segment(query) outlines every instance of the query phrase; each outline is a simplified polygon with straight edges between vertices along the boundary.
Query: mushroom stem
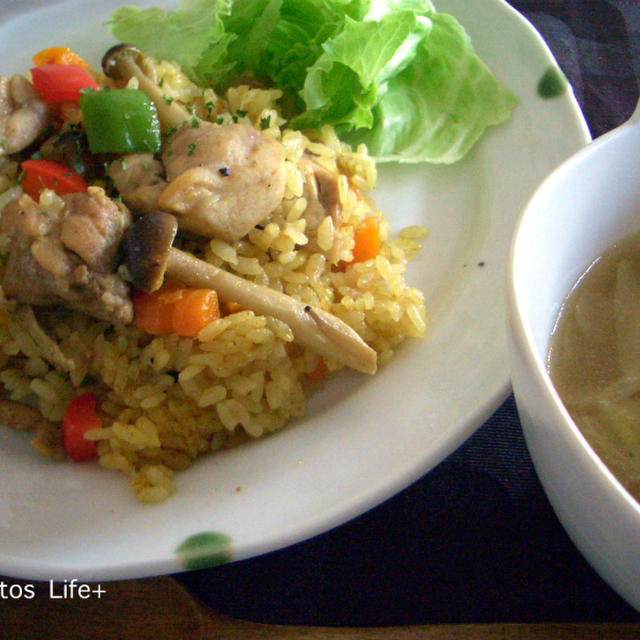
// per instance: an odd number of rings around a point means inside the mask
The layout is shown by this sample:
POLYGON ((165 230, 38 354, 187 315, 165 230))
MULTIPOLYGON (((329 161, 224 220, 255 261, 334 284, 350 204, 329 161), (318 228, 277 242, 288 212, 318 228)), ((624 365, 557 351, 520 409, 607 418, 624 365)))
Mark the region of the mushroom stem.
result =
POLYGON ((139 88, 152 100, 156 107, 161 125, 165 131, 173 127, 177 128, 187 121, 191 120, 193 117, 188 111, 177 102, 168 100, 158 85, 152 79, 145 75, 138 65, 130 59, 122 62, 122 69, 129 73, 131 77, 136 76, 139 88))
POLYGON ((283 293, 251 282, 214 266, 172 246, 169 250, 166 266, 166 275, 192 287, 215 289, 222 299, 231 300, 259 314, 273 316, 284 322, 291 328, 296 342, 313 350, 323 356, 362 372, 374 374, 377 366, 377 355, 352 328, 335 316, 327 312, 303 303, 283 293))
POLYGON ((137 79, 139 88, 152 100, 156 107, 161 125, 165 131, 173 127, 177 128, 185 122, 194 119, 188 110, 175 101, 169 100, 163 93, 160 87, 148 76, 144 72, 137 61, 144 58, 143 54, 133 47, 126 45, 117 45, 108 51, 103 58, 103 68, 106 74, 121 81, 127 81, 134 77, 137 79))

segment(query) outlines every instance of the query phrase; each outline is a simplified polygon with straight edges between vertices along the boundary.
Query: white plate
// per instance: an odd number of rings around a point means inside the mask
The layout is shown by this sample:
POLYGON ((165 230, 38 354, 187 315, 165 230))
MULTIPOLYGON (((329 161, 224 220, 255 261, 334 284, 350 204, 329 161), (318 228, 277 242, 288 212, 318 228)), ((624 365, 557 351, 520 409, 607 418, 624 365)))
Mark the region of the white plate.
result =
MULTIPOLYGON (((346 374, 334 380, 312 400, 306 418, 270 438, 204 458, 177 477, 177 493, 161 505, 150 506, 137 503, 123 476, 91 465, 53 464, 38 457, 24 435, 1 429, 0 574, 33 579, 107 580, 176 572, 190 565, 177 550, 181 544, 213 554, 208 560, 245 558, 282 547, 327 530, 371 508, 423 475, 458 447, 501 403, 510 389, 504 306, 504 271, 510 237, 518 214, 541 179, 590 138, 574 96, 569 92, 546 100, 537 95, 538 80, 555 61, 541 38, 523 18, 501 0, 439 0, 438 10, 454 14, 468 30, 480 55, 521 101, 509 123, 491 130, 464 161, 454 166, 382 166, 376 198, 397 229, 407 224, 425 224, 432 232, 421 254, 408 271, 408 281, 426 292, 433 325, 427 339, 406 343, 393 362, 373 378, 346 374)), ((4 19, 0 27, 3 74, 27 70, 32 54, 46 46, 68 44, 95 63, 112 42, 103 24, 120 2, 73 0, 56 2, 0 3, 4 19)))

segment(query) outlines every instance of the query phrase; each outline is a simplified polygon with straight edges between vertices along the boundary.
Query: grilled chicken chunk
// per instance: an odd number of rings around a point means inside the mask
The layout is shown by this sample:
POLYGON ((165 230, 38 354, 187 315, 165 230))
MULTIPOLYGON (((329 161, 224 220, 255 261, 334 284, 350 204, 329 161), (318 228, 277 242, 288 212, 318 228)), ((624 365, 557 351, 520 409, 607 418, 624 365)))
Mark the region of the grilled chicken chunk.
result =
POLYGON ((318 227, 326 216, 331 216, 335 227, 339 226, 341 219, 340 192, 336 175, 314 160, 313 156, 307 153, 301 159, 300 163, 305 177, 304 190, 304 195, 307 202, 307 207, 304 214, 306 221, 306 234, 311 237, 315 236, 318 227))
POLYGON ((26 194, 5 206, 0 217, 0 232, 12 236, 11 248, 2 279, 3 290, 7 296, 25 304, 42 305, 60 304, 112 323, 128 323, 132 321, 133 312, 128 285, 114 272, 118 248, 122 235, 130 223, 128 211, 118 208, 99 187, 91 187, 87 193, 71 194, 61 197, 65 205, 57 212, 44 210, 26 194))
POLYGON ((112 162, 109 168, 109 174, 118 192, 122 197, 127 205, 133 210, 140 213, 150 213, 158 208, 158 201, 167 184, 164 178, 164 168, 161 162, 155 160, 152 154, 132 154, 112 162))
POLYGON ((49 115, 48 108, 31 84, 24 76, 15 75, 10 78, 0 77, 0 156, 9 155, 22 150, 31 144, 45 131, 49 121, 49 115))
POLYGON ((124 232, 131 222, 130 216, 127 210, 118 207, 105 193, 103 189, 90 186, 87 193, 75 193, 62 196, 66 206, 66 211, 60 227, 60 239, 65 247, 79 255, 87 266, 96 272, 105 274, 115 270, 117 263, 118 246, 124 232))
POLYGON ((267 137, 255 128, 242 124, 216 125, 202 121, 197 127, 185 125, 172 135, 162 155, 168 184, 158 200, 159 207, 176 214, 180 227, 209 237, 213 236, 235 242, 268 216, 280 203, 284 194, 284 151, 281 144, 267 137))

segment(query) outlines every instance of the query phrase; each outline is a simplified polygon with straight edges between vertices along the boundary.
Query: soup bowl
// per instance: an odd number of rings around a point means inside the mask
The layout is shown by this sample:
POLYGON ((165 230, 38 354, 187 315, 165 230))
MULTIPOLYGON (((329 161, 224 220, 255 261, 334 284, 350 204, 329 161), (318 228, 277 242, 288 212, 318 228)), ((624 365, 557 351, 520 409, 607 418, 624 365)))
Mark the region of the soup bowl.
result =
POLYGON ((514 233, 507 271, 507 311, 512 359, 512 385, 527 444, 539 478, 559 519, 576 546, 599 574, 632 606, 640 611, 640 506, 601 460, 576 426, 553 385, 547 370, 547 356, 552 332, 563 302, 574 283, 600 254, 618 240, 640 229, 640 104, 628 122, 592 142, 561 165, 542 182, 525 207, 514 233))

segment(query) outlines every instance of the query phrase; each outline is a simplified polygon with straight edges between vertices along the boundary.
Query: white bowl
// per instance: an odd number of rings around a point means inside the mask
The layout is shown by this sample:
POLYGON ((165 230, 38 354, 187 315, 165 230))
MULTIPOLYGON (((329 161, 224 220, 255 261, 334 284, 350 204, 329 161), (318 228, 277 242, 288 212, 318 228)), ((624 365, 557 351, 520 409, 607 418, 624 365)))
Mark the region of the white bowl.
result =
POLYGON ((572 285, 594 258, 617 240, 640 228, 640 105, 628 122, 591 143, 560 166, 541 184, 528 203, 515 230, 508 267, 507 298, 512 358, 512 384, 526 440, 539 477, 560 520, 577 547, 600 575, 635 608, 640 610, 640 506, 609 471, 584 438, 565 409, 548 376, 545 365, 551 331, 564 298, 572 285))

